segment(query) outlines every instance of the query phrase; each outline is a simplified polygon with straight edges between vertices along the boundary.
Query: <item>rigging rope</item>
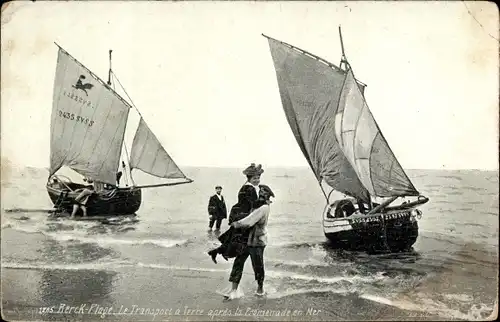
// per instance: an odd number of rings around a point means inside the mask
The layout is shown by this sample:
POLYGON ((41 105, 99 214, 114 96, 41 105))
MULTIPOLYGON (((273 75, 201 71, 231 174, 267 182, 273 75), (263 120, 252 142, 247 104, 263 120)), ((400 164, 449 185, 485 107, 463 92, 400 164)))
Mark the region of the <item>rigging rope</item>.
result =
POLYGON ((135 109, 141 118, 143 118, 140 112, 134 103, 124 87, 123 86, 119 80, 119 79, 115 73, 113 72, 115 71, 111 71, 112 74, 114 78, 118 83, 123 91, 126 95, 128 99, 131 104, 135 109))
MULTIPOLYGON (((131 169, 129 173, 122 159, 122 166, 124 173, 125 171, 125 178, 127 188, 129 184, 131 182, 133 187, 134 183, 131 173, 131 169)), ((123 142, 123 147, 125 151, 127 163, 129 163, 129 170, 130 168, 130 161, 127 146, 125 136, 123 142)), ((110 75, 113 76, 113 79, 118 81, 115 76, 111 69, 110 70, 110 75)), ((114 90, 116 91, 114 81, 112 84, 114 90)))

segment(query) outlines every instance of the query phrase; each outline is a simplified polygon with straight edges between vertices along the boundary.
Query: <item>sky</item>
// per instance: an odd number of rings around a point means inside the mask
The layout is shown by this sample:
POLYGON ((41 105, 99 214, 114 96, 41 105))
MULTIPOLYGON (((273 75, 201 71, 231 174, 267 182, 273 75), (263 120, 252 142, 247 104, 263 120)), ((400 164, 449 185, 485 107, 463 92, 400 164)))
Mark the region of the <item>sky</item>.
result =
POLYGON ((268 44, 262 33, 292 44, 338 64, 341 56, 338 28, 341 24, 346 55, 358 79, 368 85, 365 94, 370 109, 399 162, 405 169, 498 169, 498 96, 499 18, 496 6, 490 2, 301 2, 126 2, 112 1, 72 2, 40 1, 33 2, 15 1, 2 8, 1 25, 1 161, 21 166, 49 167, 49 133, 57 49, 56 42, 101 78, 107 80, 109 48, 113 50, 113 69, 147 123, 178 165, 187 166, 245 167, 252 161, 268 167, 308 166, 285 119, 278 90, 276 75, 268 44))

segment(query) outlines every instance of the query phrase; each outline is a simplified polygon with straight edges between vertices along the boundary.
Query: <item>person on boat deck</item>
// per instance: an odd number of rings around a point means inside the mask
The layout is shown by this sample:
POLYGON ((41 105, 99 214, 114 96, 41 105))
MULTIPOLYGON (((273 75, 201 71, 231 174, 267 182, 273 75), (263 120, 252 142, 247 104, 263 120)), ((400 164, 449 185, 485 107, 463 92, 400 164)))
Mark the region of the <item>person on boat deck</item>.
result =
POLYGON ((51 185, 53 188, 60 189, 65 189, 64 185, 59 181, 55 178, 53 178, 52 181, 51 185))
MULTIPOLYGON (((258 195, 260 189, 259 185, 261 176, 264 171, 261 165, 256 166, 254 162, 248 167, 243 172, 247 179, 245 183, 240 189, 238 193, 238 201, 231 209, 228 222, 229 226, 232 222, 243 218, 249 215, 258 199, 258 195)), ((246 247, 249 231, 242 229, 235 229, 231 227, 218 238, 222 245, 208 252, 214 262, 217 263, 216 259, 217 254, 221 254, 225 259, 235 257, 246 247)))
POLYGON ((265 275, 263 254, 267 243, 267 224, 270 211, 271 197, 275 197, 271 189, 267 186, 261 184, 259 198, 254 209, 249 215, 242 219, 233 222, 231 226, 235 228, 247 228, 250 232, 245 250, 236 257, 233 266, 229 280, 232 284, 232 289, 229 298, 233 298, 236 292, 242 276, 245 262, 250 255, 254 273, 258 286, 256 294, 260 296, 264 294, 263 284, 265 275))
POLYGON ((368 213, 370 211, 374 208, 380 204, 374 202, 366 203, 360 199, 357 199, 358 208, 361 213, 364 214, 368 213))
POLYGON ((356 210, 351 200, 347 199, 342 199, 344 200, 339 201, 337 206, 335 210, 335 217, 337 218, 348 217, 352 215, 352 214, 356 212, 356 210))
POLYGON ((116 174, 116 185, 119 186, 120 182, 120 180, 123 174, 122 171, 118 171, 116 174))
POLYGON ((221 193, 223 188, 220 186, 216 186, 215 189, 216 193, 210 197, 208 206, 209 220, 209 230, 212 230, 214 224, 216 221, 216 231, 219 231, 221 226, 222 220, 227 218, 227 211, 225 202, 224 198, 221 193))
MULTIPOLYGON (((367 207, 365 207, 365 204, 363 200, 359 199, 357 199, 358 210, 363 214, 366 213, 367 207)), ((368 205, 368 210, 370 210, 369 207, 368 205)))

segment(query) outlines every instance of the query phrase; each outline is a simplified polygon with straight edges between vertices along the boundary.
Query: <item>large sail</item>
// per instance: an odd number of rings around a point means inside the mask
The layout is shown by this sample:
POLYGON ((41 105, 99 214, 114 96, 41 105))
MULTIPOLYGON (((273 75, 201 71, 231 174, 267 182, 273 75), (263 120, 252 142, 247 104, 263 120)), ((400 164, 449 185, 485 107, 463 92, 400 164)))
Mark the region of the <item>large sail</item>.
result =
POLYGON ((268 38, 276 72, 283 107, 289 124, 301 149, 318 180, 323 180, 334 189, 359 199, 370 202, 370 195, 377 196, 412 195, 418 194, 395 158, 375 123, 367 107, 362 109, 360 103, 366 104, 362 92, 363 88, 354 78, 351 72, 347 73, 320 58, 274 39, 268 38), (367 133, 372 133, 374 140, 369 145, 367 141, 371 136, 367 133), (354 112, 359 109, 362 113, 362 119, 354 112), (373 122, 367 121, 370 117, 373 122), (368 145, 373 149, 367 149, 368 145))
POLYGON ((59 47, 53 96, 53 105, 51 121, 51 140, 50 175, 54 174, 63 166, 67 166, 79 173, 95 180, 110 184, 115 184, 116 177, 127 120, 130 107, 122 98, 108 87, 94 74, 66 52, 59 47))
POLYGON ((130 166, 131 169, 135 168, 143 171, 149 174, 162 178, 172 179, 179 178, 187 178, 165 150, 161 144, 142 118, 141 118, 133 141, 131 153, 130 166))
POLYGON ((334 189, 363 200, 369 201, 369 193, 359 179, 355 171, 345 156, 336 139, 334 118, 345 77, 345 72, 271 38, 268 38, 271 52, 275 68, 283 107, 289 124, 297 142, 318 180, 323 180, 334 189))
POLYGON ((335 131, 337 139, 345 155, 355 170, 359 179, 373 196, 384 197, 415 195, 419 194, 409 179, 393 153, 381 132, 355 80, 352 69, 348 69, 335 118, 335 131))

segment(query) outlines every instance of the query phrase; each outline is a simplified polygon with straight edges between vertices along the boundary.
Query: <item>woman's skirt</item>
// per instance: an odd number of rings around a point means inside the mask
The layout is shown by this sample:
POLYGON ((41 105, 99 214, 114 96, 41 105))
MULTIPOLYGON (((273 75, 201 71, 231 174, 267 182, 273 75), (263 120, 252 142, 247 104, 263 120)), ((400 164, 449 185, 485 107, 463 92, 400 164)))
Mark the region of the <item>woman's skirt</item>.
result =
POLYGON ((223 256, 227 258, 231 258, 235 257, 244 252, 247 247, 248 242, 249 230, 236 229, 231 226, 227 231, 220 235, 218 239, 223 244, 219 248, 220 252, 223 256))

